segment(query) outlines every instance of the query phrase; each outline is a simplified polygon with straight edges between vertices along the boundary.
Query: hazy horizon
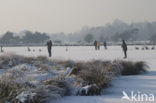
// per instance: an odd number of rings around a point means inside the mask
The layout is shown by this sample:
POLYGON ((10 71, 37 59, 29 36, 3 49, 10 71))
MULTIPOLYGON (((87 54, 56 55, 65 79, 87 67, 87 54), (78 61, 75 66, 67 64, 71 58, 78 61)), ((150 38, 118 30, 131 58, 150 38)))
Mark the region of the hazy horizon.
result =
POLYGON ((87 26, 103 26, 108 23, 112 23, 115 19, 118 19, 123 21, 127 23, 135 22, 139 22, 150 21, 148 22, 156 21, 156 13, 155 15, 156 6, 155 8, 156 0, 115 0, 117 1, 111 0, 58 0, 0 0, 0 15, 1 13, 0 22, 0 34, 1 34, 9 30, 9 31, 18 32, 23 30, 27 30, 45 32, 51 33, 60 32, 70 33, 81 29, 82 27, 87 26))

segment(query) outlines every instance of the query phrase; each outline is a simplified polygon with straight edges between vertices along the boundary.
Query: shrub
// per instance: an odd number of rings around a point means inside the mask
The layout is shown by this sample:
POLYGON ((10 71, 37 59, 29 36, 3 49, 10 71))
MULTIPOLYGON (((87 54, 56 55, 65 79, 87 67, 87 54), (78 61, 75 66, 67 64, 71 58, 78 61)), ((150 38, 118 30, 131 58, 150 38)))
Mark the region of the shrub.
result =
POLYGON ((113 73, 109 71, 108 66, 106 69, 106 65, 103 63, 95 61, 87 63, 85 67, 87 68, 81 70, 78 76, 88 83, 89 85, 94 84, 95 84, 100 87, 100 88, 105 87, 109 85, 113 77, 113 73))
POLYGON ((139 62, 124 61, 123 61, 120 61, 120 63, 123 67, 122 71, 121 72, 122 75, 135 75, 146 72, 148 67, 146 63, 141 61, 139 62))
POLYGON ((69 95, 70 91, 70 90, 69 86, 70 87, 66 82, 65 80, 59 79, 55 77, 53 78, 52 78, 48 80, 42 82, 42 85, 34 89, 33 92, 37 94, 34 96, 34 102, 32 103, 45 103, 52 100, 61 98, 62 97, 66 95, 69 95))
POLYGON ((87 64, 85 63, 77 62, 79 63, 74 63, 74 65, 70 68, 74 68, 73 69, 70 75, 74 74, 72 75, 78 75, 79 74, 81 70, 83 70, 87 69, 87 64))

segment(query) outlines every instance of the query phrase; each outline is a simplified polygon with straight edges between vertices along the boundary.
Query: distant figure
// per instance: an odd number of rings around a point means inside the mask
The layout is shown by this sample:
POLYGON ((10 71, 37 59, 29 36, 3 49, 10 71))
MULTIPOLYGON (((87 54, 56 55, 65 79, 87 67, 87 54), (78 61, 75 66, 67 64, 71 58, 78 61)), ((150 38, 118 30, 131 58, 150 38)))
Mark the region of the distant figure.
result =
POLYGON ((66 46, 66 51, 68 51, 68 46, 66 46))
POLYGON ((97 49, 100 50, 100 41, 98 41, 97 44, 97 49))
POLYGON ((151 49, 152 50, 156 49, 155 48, 154 45, 151 49))
POLYGON ((107 43, 105 41, 104 44, 103 44, 105 49, 107 49, 107 43))
POLYGON ((150 49, 146 46, 145 49, 148 50, 150 49))
POLYGON ((3 52, 3 46, 1 46, 1 52, 3 52))
POLYGON ((122 45, 121 46, 123 50, 125 57, 123 58, 127 58, 127 45, 123 39, 122 41, 122 45))
POLYGON ((28 46, 27 48, 29 53, 31 50, 28 46))
POLYGON ((68 44, 65 44, 65 50, 68 51, 68 44))
POLYGON ((139 50, 139 47, 135 47, 136 50, 139 50))
POLYGON ((144 50, 144 47, 142 47, 142 50, 144 50))
POLYGON ((94 42, 95 50, 97 50, 97 41, 95 40, 94 42))
POLYGON ((52 45, 52 41, 51 40, 47 42, 47 50, 48 48, 49 57, 51 57, 51 51, 52 45))
POLYGON ((33 52, 35 52, 35 49, 33 49, 33 52))
POLYGON ((40 52, 43 50, 39 49, 39 53, 40 52))

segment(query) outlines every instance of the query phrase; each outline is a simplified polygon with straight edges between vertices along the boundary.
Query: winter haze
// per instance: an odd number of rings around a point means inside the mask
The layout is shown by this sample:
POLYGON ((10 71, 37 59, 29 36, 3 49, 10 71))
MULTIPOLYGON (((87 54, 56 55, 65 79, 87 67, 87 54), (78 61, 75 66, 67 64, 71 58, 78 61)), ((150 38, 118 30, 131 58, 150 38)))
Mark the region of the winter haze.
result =
POLYGON ((156 12, 156 0, 0 0, 0 103, 141 103, 156 103, 156 12))
POLYGON ((108 23, 112 23, 115 19, 119 19, 125 22, 129 23, 133 22, 156 21, 156 16, 155 12, 156 8, 155 6, 156 2, 155 0, 0 0, 0 34, 2 34, 9 30, 10 31, 14 32, 18 32, 24 30, 36 31, 52 33, 59 32, 63 32, 68 33, 77 31, 81 29, 82 27, 87 26, 92 27, 99 26, 103 26, 108 23))

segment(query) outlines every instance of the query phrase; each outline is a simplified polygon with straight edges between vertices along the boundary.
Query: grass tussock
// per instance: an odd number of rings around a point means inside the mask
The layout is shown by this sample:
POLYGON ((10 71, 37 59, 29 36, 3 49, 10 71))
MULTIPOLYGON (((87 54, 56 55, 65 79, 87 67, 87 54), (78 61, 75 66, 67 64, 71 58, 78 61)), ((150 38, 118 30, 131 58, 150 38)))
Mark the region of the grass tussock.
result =
MULTIPOLYGON (((25 57, 16 55, 6 56, 8 55, 4 56, 1 56, 0 59, 2 66, 1 64, 1 68, 5 70, 5 72, 1 74, 0 75, 0 102, 3 103, 7 102, 14 103, 45 103, 51 100, 56 99, 68 94, 70 90, 69 87, 71 86, 68 86, 64 76, 59 74, 59 71, 56 72, 56 69, 55 70, 52 68, 56 68, 53 62, 47 58, 42 56, 38 57, 25 57), (10 62, 15 61, 15 63, 11 64, 10 63, 10 62)), ((62 72, 64 71, 63 69, 62 72)))
POLYGON ((107 63, 103 62, 102 63, 98 61, 94 61, 92 62, 84 63, 85 67, 84 69, 80 69, 79 73, 78 71, 77 74, 78 77, 83 79, 88 85, 95 84, 99 87, 102 88, 100 87, 105 87, 109 85, 111 80, 112 80, 112 79, 114 75, 114 74, 111 70, 110 72, 110 68, 107 66, 111 63, 107 63))
POLYGON ((34 102, 35 101, 34 103, 46 103, 44 102, 50 101, 56 99, 58 99, 66 95, 69 95, 70 91, 70 89, 66 81, 65 80, 61 80, 57 78, 51 78, 51 79, 44 81, 43 80, 43 84, 35 89, 33 92, 37 93, 36 94, 34 98, 34 102))
POLYGON ((4 102, 19 103, 45 103, 49 101, 63 97, 63 96, 68 94, 70 90, 68 85, 65 80, 62 80, 55 77, 56 78, 49 78, 51 79, 41 81, 41 84, 39 85, 34 85, 28 81, 21 82, 16 79, 10 79, 10 76, 4 76, 4 75, 0 77, 6 79, 0 79, 0 100, 4 102))
POLYGON ((18 83, 17 81, 13 81, 11 78, 11 80, 9 79, 5 80, 7 79, 3 80, 1 78, 0 83, 0 99, 2 103, 2 101, 5 102, 9 101, 7 102, 17 103, 21 101, 16 98, 20 93, 24 92, 22 91, 26 91, 29 89, 27 88, 32 88, 31 85, 30 85, 27 83, 18 83))
POLYGON ((135 75, 146 72, 148 67, 148 66, 145 62, 139 61, 139 62, 125 61, 120 61, 121 66, 122 64, 123 70, 121 71, 121 75, 135 75))
POLYGON ((10 54, 4 54, 6 55, 1 55, 0 58, 0 69, 6 69, 10 67, 12 67, 18 65, 19 62, 22 62, 23 58, 23 56, 16 55, 10 54))
POLYGON ((96 61, 86 62, 82 62, 66 61, 62 62, 64 61, 54 61, 58 64, 65 65, 63 66, 72 68, 72 71, 70 72, 70 76, 73 75, 74 75, 74 76, 77 81, 78 82, 82 83, 83 86, 94 84, 95 84, 100 87, 103 87, 109 85, 115 73, 115 71, 111 68, 113 67, 110 61, 96 61))

